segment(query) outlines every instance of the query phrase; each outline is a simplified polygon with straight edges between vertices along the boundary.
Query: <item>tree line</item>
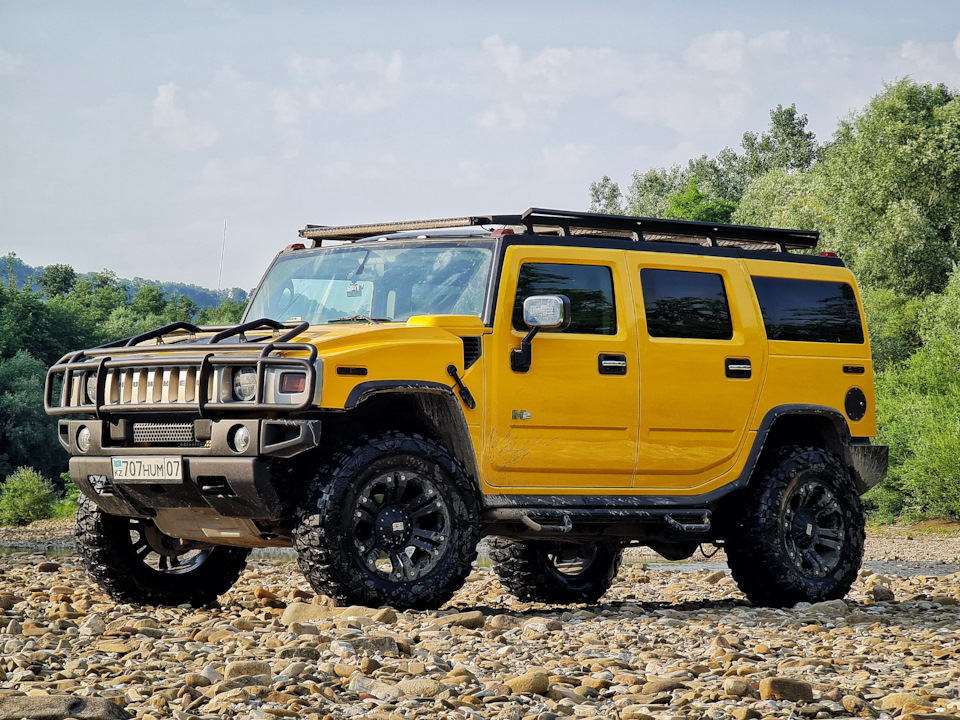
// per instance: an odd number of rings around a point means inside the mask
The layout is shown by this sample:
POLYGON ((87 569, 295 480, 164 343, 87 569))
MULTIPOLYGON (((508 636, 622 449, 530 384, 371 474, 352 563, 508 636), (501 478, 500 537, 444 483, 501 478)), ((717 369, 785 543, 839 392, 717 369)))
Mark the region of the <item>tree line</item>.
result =
POLYGON ((589 186, 592 211, 798 229, 817 229, 822 235, 817 251, 835 251, 855 273, 862 293, 875 364, 879 431, 877 442, 891 446, 889 478, 866 497, 869 507, 882 518, 937 516, 960 518, 960 258, 960 99, 956 91, 941 84, 921 84, 904 78, 886 86, 863 109, 840 121, 831 139, 822 143, 807 129, 808 118, 793 105, 773 108, 766 131, 743 133, 739 149, 725 148, 714 157, 691 158, 687 164, 636 171, 625 190, 607 175, 589 186))
POLYGON ((232 324, 240 319, 246 302, 228 296, 216 306, 202 307, 185 295, 165 292, 159 284, 136 280, 132 284, 108 270, 81 276, 69 265, 59 264, 47 266, 20 280, 15 270, 23 266, 12 252, 0 260, 0 478, 5 479, 21 467, 31 467, 58 486, 69 459, 57 440, 57 420, 46 415, 43 408, 43 393, 47 369, 69 351, 87 348, 141 333, 172 322, 187 321, 202 325, 232 324))

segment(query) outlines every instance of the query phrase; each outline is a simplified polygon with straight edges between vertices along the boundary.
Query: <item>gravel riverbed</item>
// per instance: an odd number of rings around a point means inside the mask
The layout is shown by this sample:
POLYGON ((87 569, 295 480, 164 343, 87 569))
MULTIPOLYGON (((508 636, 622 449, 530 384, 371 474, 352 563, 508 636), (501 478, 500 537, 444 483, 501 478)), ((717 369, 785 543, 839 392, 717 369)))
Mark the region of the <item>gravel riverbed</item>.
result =
POLYGON ((328 598, 314 594, 290 560, 256 560, 214 608, 119 606, 104 595, 66 551, 70 523, 48 523, 26 529, 0 529, 0 606, 0 720, 33 718, 252 719, 441 718, 517 720, 615 718, 619 720, 863 718, 960 719, 960 572, 960 538, 869 537, 865 570, 846 599, 779 610, 748 605, 722 564, 690 563, 663 569, 637 562, 624 566, 612 590, 595 606, 555 606, 521 603, 505 592, 490 569, 478 566, 451 602, 439 611, 399 612, 391 608, 335 607, 328 598))

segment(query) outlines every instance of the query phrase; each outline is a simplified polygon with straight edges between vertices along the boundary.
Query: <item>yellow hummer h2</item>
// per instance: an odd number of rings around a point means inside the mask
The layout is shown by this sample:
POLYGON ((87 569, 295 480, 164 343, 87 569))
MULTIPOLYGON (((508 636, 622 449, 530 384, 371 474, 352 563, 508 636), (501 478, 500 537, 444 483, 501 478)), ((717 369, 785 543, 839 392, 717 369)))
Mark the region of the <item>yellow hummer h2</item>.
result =
POLYGON ((505 587, 526 601, 594 602, 611 586, 625 546, 646 545, 671 560, 690 556, 702 542, 721 545, 740 587, 753 602, 776 605, 841 597, 849 590, 861 563, 865 531, 859 495, 884 478, 888 449, 869 444, 876 430, 871 355, 854 278, 838 258, 790 252, 815 248, 818 233, 532 209, 521 214, 340 227, 309 226, 272 262, 238 327, 202 328, 183 323, 66 357, 49 371, 47 412, 63 415, 58 431, 82 494, 76 528, 77 547, 90 574, 119 601, 156 603, 207 602, 232 586, 253 547, 292 546, 312 587, 345 602, 432 608, 451 598, 469 572, 481 536, 489 536, 495 569, 505 587))

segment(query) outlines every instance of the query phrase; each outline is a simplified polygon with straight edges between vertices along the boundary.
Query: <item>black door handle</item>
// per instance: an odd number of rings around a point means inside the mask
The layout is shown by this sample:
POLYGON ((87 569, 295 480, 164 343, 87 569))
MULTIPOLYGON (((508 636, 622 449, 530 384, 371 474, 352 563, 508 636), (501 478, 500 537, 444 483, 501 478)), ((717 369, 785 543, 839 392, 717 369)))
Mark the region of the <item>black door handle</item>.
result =
POLYGON ((625 354, 613 354, 601 353, 598 358, 598 369, 600 374, 615 375, 627 375, 627 363, 625 354))
POLYGON ((725 358, 725 366, 726 376, 730 378, 750 378, 752 375, 752 366, 749 358, 725 358))

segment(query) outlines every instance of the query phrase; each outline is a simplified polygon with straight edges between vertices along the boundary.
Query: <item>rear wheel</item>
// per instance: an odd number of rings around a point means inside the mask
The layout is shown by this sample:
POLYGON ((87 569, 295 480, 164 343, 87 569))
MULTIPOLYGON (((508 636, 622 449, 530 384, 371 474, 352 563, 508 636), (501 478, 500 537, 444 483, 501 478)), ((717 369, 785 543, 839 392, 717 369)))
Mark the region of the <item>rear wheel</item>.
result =
POLYGON ((463 583, 477 554, 479 506, 473 487, 461 465, 441 445, 416 435, 389 433, 376 438, 363 438, 335 459, 331 470, 320 475, 315 482, 313 500, 299 509, 294 544, 301 569, 314 589, 343 601, 373 606, 388 605, 399 608, 431 608, 444 604, 463 583))
POLYGON ((596 602, 609 589, 617 575, 622 558, 622 549, 612 545, 589 543, 575 543, 533 540, 514 541, 493 537, 489 542, 495 571, 502 585, 522 601, 563 604, 596 602))
POLYGON ((148 519, 114 516, 101 511, 92 500, 81 494, 76 514, 75 537, 76 548, 86 570, 111 597, 120 602, 161 605, 192 604, 197 606, 212 602, 235 583, 246 564, 249 549, 205 544, 166 536, 148 519))
POLYGON ((864 549, 865 535, 862 506, 847 469, 836 456, 816 448, 789 447, 782 450, 763 475, 752 483, 739 503, 743 510, 726 545, 728 564, 739 587, 753 603, 787 607, 801 601, 816 602, 845 596, 855 580, 861 564, 864 549))

